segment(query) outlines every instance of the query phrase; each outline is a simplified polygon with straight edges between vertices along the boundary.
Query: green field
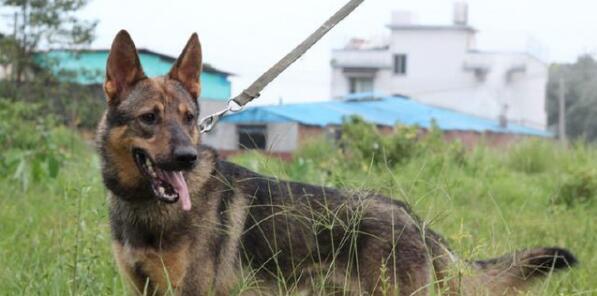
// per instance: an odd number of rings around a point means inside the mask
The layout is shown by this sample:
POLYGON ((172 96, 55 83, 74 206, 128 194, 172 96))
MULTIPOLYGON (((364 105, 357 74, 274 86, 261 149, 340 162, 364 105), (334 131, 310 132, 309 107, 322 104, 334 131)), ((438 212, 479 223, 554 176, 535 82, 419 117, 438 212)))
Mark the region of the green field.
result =
MULTIPOLYGON (((580 265, 572 271, 553 275, 533 289, 532 295, 597 295, 597 251, 595 247, 597 230, 597 149, 581 143, 564 150, 554 143, 528 140, 505 151, 495 151, 481 146, 474 150, 466 150, 456 144, 446 144, 433 134, 417 141, 413 129, 399 129, 399 133, 388 137, 382 137, 368 131, 366 125, 357 123, 345 130, 345 145, 340 149, 322 139, 304 147, 291 162, 284 162, 251 152, 233 160, 260 172, 285 178, 357 190, 374 190, 409 202, 420 217, 448 239, 452 248, 463 258, 487 258, 527 247, 556 245, 571 249, 580 260, 580 265)), ((105 190, 101 183, 98 158, 92 146, 74 133, 64 128, 48 128, 48 122, 21 123, 22 114, 0 114, 0 146, 3 150, 0 163, 3 173, 0 178, 0 295, 121 295, 127 293, 126 287, 116 270, 110 251, 110 241, 105 190), (6 119, 8 115, 15 117, 12 122, 6 119)))

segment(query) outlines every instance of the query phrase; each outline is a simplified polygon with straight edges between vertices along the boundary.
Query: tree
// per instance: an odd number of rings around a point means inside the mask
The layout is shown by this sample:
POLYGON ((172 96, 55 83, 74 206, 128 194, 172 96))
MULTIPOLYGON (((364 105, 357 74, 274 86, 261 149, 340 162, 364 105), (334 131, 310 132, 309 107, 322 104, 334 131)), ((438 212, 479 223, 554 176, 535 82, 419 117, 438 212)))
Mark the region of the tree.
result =
POLYGON ((548 122, 550 126, 558 124, 558 106, 559 84, 560 79, 564 80, 566 87, 565 97, 566 103, 566 135, 571 138, 584 138, 590 141, 597 141, 597 112, 597 62, 591 55, 584 55, 579 57, 575 63, 567 64, 555 64, 551 65, 547 90, 547 100, 548 122))
POLYGON ((52 48, 59 47, 72 49, 87 46, 92 42, 97 21, 85 21, 78 18, 75 13, 86 5, 90 0, 0 0, 3 15, 13 16, 8 18, 12 32, 4 32, 4 41, 0 43, 2 55, 0 61, 7 67, 11 68, 10 80, 19 84, 26 78, 28 71, 34 72, 39 70, 34 58, 35 52, 42 48, 52 48))
POLYGON ((0 0, 0 16, 6 16, 6 32, 0 32, 0 68, 9 74, 0 83, 0 97, 21 101, 37 102, 48 113, 54 114, 65 123, 74 126, 78 126, 82 119, 87 121, 87 127, 94 126, 95 117, 87 117, 91 108, 97 108, 100 103, 98 94, 85 86, 71 83, 73 77, 85 74, 62 70, 58 74, 49 69, 56 63, 46 55, 40 54, 41 50, 58 48, 75 50, 87 47, 94 40, 94 32, 97 22, 83 20, 77 17, 75 13, 87 4, 90 0, 0 0))

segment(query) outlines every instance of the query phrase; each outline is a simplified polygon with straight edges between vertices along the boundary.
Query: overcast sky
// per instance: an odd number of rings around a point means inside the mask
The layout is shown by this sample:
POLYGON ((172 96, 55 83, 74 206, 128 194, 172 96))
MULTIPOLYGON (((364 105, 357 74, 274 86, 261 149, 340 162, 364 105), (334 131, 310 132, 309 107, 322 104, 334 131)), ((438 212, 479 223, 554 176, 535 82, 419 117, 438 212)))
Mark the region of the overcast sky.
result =
MULTIPOLYGON (((210 1, 138 0, 94 0, 80 14, 85 18, 98 19, 97 40, 93 43, 92 48, 108 48, 116 32, 123 28, 130 32, 138 48, 145 48, 171 55, 178 55, 191 33, 197 32, 203 45, 204 61, 216 67, 237 74, 232 78, 234 95, 247 86, 259 75, 279 59, 316 28, 348 0, 214 0, 210 1)), ((581 0, 469 0, 469 23, 479 30, 478 45, 480 49, 521 51, 530 48, 548 62, 559 61, 572 61, 580 54, 597 52, 597 1, 581 0)), ((389 30, 384 27, 389 23, 391 10, 409 10, 415 13, 420 24, 450 24, 452 17, 453 0, 366 0, 357 10, 276 80, 265 89, 258 103, 275 103, 281 98, 286 102, 325 100, 329 98, 330 70, 330 53, 333 48, 339 48, 351 37, 379 38, 387 35, 389 30)))

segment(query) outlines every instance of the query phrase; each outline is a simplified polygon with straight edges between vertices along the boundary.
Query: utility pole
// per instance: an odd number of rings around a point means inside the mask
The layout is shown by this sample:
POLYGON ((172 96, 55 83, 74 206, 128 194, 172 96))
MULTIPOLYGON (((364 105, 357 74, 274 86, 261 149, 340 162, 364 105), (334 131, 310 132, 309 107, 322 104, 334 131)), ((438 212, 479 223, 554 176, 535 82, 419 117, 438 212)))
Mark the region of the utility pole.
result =
POLYGON ((565 94, 566 92, 564 79, 561 77, 559 81, 559 92, 558 101, 559 105, 558 112, 558 134, 561 144, 565 146, 567 142, 566 135, 566 120, 565 115, 566 117, 565 94))
POLYGON ((14 40, 17 40, 18 24, 18 14, 15 10, 13 17, 13 36, 14 40))

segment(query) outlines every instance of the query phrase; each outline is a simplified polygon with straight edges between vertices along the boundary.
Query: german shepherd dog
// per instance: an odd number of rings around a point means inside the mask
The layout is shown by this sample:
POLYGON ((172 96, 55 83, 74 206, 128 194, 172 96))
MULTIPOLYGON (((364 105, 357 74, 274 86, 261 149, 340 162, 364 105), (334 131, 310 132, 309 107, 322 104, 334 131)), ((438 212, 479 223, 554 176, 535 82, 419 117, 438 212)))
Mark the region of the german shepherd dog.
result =
POLYGON ((428 228, 402 202, 376 194, 351 192, 276 179, 260 175, 242 167, 219 159, 213 150, 201 145, 197 123, 202 53, 197 35, 193 34, 168 75, 149 79, 144 73, 134 44, 127 31, 120 31, 115 38, 108 60, 104 88, 108 106, 97 132, 98 149, 101 156, 103 181, 109 190, 109 212, 115 259, 122 274, 138 294, 211 295, 349 294, 354 295, 429 295, 433 289, 437 295, 512 295, 524 290, 532 281, 554 270, 564 269, 576 263, 576 259, 569 251, 559 248, 535 248, 494 259, 470 262, 457 259, 440 236, 428 228))

